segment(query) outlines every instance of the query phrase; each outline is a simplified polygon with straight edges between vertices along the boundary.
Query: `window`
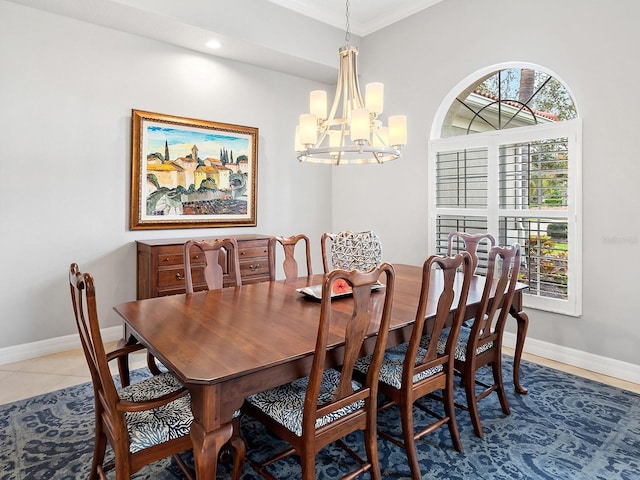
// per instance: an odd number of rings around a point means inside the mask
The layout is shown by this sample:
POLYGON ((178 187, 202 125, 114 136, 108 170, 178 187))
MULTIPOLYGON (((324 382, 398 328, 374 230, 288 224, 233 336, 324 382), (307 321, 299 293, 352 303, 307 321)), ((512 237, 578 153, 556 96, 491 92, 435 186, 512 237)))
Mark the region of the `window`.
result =
MULTIPOLYGON (((519 67, 510 67, 479 76, 451 101, 445 101, 442 120, 433 126, 440 129, 430 142, 430 236, 438 253, 446 253, 448 233, 452 231, 491 232, 502 245, 518 242, 522 248, 523 257, 519 280, 530 285, 525 297, 525 306, 576 316, 581 314, 581 210, 580 205, 581 125, 572 99, 565 86, 551 75, 538 69, 519 67)), ((487 252, 479 251, 481 269, 487 252)))

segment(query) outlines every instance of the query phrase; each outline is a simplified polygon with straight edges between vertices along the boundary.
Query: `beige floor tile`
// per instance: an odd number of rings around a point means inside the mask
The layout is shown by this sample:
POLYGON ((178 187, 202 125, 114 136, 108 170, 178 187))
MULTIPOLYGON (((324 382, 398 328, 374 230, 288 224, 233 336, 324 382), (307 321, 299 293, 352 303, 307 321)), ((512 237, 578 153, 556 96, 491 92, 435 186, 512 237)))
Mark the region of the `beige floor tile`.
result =
POLYGON ((61 375, 24 372, 2 372, 7 375, 3 380, 4 385, 11 386, 0 391, 0 404, 3 404, 27 398, 44 393, 48 393, 60 389, 65 388, 90 381, 89 375, 82 377, 65 375, 61 375))
MULTIPOLYGON (((8 403, 64 388, 91 381, 89 370, 82 350, 80 348, 68 351, 4 365, 0 365, 0 382, 7 386, 0 391, 0 404, 8 403)), ((146 353, 133 353, 130 357, 130 369, 137 369, 146 366, 146 353)), ((116 362, 111 362, 111 367, 113 374, 118 373, 116 362)), ((104 346, 109 351, 114 350, 115 342, 104 346)))

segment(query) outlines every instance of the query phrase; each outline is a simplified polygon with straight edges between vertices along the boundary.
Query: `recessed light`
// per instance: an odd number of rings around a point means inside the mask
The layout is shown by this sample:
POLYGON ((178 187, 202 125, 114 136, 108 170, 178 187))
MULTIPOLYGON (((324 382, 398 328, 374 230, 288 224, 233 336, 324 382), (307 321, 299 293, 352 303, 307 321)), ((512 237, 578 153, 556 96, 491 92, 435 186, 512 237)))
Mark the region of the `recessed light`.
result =
POLYGON ((215 40, 209 40, 205 45, 209 48, 213 49, 217 49, 221 47, 221 43, 219 41, 215 40))

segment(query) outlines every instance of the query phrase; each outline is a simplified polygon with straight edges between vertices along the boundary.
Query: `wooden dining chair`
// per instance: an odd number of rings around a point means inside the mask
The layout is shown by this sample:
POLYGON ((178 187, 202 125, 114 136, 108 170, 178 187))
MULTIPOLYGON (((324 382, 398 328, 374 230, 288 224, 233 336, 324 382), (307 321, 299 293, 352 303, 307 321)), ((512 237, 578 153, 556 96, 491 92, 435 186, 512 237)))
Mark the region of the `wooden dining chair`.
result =
POLYGON ((178 453, 191 449, 190 427, 193 419, 190 408, 190 397, 186 388, 170 373, 155 375, 140 382, 118 389, 115 384, 108 363, 143 348, 140 344, 126 346, 107 353, 104 347, 98 317, 94 281, 90 274, 80 272, 77 264, 72 263, 69 272, 69 280, 72 304, 78 331, 91 376, 94 393, 95 423, 95 441, 92 465, 89 475, 89 480, 106 479, 105 471, 115 470, 116 480, 128 479, 145 465, 171 455, 188 479, 194 479, 195 475, 184 463, 178 453), (107 442, 111 446, 114 456, 114 463, 104 464, 107 442))
MULTIPOLYGON (((464 252, 453 257, 431 256, 423 263, 422 285, 416 315, 409 342, 393 347, 385 351, 379 374, 379 391, 385 398, 380 411, 398 404, 402 429, 402 439, 387 432, 379 431, 380 436, 405 449, 413 480, 422 479, 415 443, 419 439, 446 424, 455 449, 459 452, 463 451, 455 416, 454 394, 454 373, 453 356, 460 327, 463 320, 472 273, 470 253, 464 252), (448 335, 444 351, 438 350, 436 341, 421 346, 429 303, 437 306, 434 318, 429 320, 431 329, 437 340, 445 329, 448 335), (445 415, 438 413, 422 404, 419 399, 441 389, 445 415), (415 405, 436 419, 415 431, 413 410, 415 405), (450 329, 446 327, 453 307, 455 311, 450 329), (457 295, 458 302, 454 304, 457 295), (462 272, 457 272, 460 267, 462 272)), ((362 376, 370 374, 373 363, 372 356, 366 356, 355 362, 356 373, 362 376)))
POLYGON ((305 245, 306 261, 306 272, 307 276, 313 275, 310 245, 310 240, 305 234, 299 234, 287 237, 283 236, 274 236, 269 239, 269 244, 268 248, 269 256, 269 268, 271 281, 276 281, 276 245, 279 243, 283 248, 284 255, 283 266, 284 273, 287 280, 297 278, 299 275, 298 263, 295 256, 295 250, 298 243, 303 241, 305 245))
MULTIPOLYGON (((508 247, 494 246, 489 251, 487 275, 481 302, 471 327, 462 325, 454 353, 455 357, 454 363, 455 371, 461 374, 466 396, 467 405, 457 404, 458 407, 469 411, 475 434, 479 437, 484 437, 478 409, 478 402, 492 393, 497 393, 503 413, 509 416, 510 412, 502 377, 502 348, 504 329, 515 293, 521 258, 520 244, 515 243, 508 247), (479 380, 476 375, 477 370, 490 364, 492 372, 492 383, 490 384, 479 380)), ((444 337, 440 337, 439 350, 444 349, 444 337)))
POLYGON ((382 261, 382 245, 379 237, 372 231, 357 232, 343 231, 336 234, 324 233, 321 239, 323 262, 325 273, 333 269, 355 270, 366 271, 379 265, 382 261), (330 249, 331 264, 329 261, 327 250, 327 243, 331 240, 330 249))
POLYGON ((473 264, 473 272, 475 273, 478 268, 479 260, 478 249, 479 245, 486 243, 486 249, 482 249, 483 251, 488 253, 489 249, 497 244, 495 237, 489 233, 478 233, 474 234, 456 231, 449 233, 447 245, 447 255, 450 256, 463 251, 469 252, 472 258, 473 264))
POLYGON ((309 375, 287 384, 248 397, 242 410, 264 424, 275 434, 290 444, 292 448, 261 464, 248 460, 256 471, 267 478, 273 478, 267 469, 271 464, 293 453, 299 454, 303 480, 315 480, 315 455, 326 445, 336 442, 358 461, 359 466, 351 473, 342 477, 351 479, 368 470, 374 480, 381 478, 377 446, 376 423, 376 402, 379 370, 387 341, 396 273, 390 264, 385 263, 368 272, 334 270, 326 275, 323 283, 319 323, 315 350, 309 375), (366 339, 373 334, 377 335, 371 361, 370 373, 360 384, 353 381, 353 367, 366 339), (359 457, 342 439, 350 432, 363 430, 367 460, 359 457), (335 344, 337 334, 341 335, 344 348, 330 353, 334 361, 343 366, 339 369, 325 369, 329 339, 335 344), (346 282, 352 290, 353 300, 345 299, 332 301, 332 290, 335 282, 346 282), (375 293, 371 288, 383 276, 386 287, 375 293))
POLYGON ((223 288, 224 284, 224 271, 220 262, 220 257, 226 254, 226 262, 222 261, 228 266, 228 274, 230 281, 230 286, 242 286, 240 271, 238 245, 234 238, 226 238, 207 241, 188 240, 184 245, 184 270, 186 293, 194 293, 194 287, 192 262, 204 260, 204 278, 208 290, 213 290, 223 288))

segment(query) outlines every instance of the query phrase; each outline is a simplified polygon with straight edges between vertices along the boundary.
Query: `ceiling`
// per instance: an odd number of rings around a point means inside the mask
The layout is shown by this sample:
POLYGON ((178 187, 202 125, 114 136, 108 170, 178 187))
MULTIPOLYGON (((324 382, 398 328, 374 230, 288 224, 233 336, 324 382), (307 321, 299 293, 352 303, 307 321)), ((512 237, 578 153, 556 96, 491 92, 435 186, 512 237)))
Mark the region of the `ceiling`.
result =
MULTIPOLYGON (((337 73, 336 51, 344 43, 346 28, 346 1, 349 1, 349 32, 358 37, 365 36, 442 1, 436 0, 193 0, 7 0, 13 3, 159 41, 206 54, 230 59, 326 83, 334 83, 337 73), (223 47, 213 50, 204 45, 211 40, 217 40, 223 47)), ((351 38, 352 43, 358 44, 358 38, 351 38)))
MULTIPOLYGON (((443 0, 349 0, 349 10, 350 32, 359 36, 365 36, 437 3, 443 0)), ((268 0, 271 2, 322 22, 342 29, 346 29, 346 0, 268 0)))

